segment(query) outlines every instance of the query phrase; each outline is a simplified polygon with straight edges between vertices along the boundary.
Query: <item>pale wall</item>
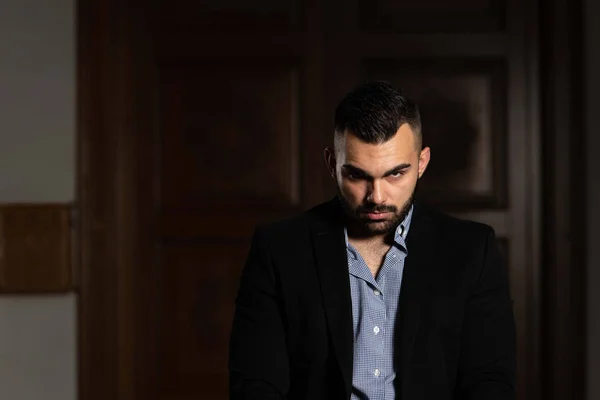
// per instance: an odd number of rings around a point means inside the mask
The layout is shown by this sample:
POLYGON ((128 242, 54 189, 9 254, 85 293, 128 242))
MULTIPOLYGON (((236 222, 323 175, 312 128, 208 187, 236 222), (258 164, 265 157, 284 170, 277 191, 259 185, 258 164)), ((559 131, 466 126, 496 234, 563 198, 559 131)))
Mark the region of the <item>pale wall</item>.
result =
MULTIPOLYGON (((74 0, 0 0, 0 203, 13 202, 69 202, 74 199, 75 185, 74 147, 75 129, 75 37, 74 0)), ((10 400, 71 400, 76 398, 76 299, 74 294, 60 295, 0 296, 0 398, 10 400)))

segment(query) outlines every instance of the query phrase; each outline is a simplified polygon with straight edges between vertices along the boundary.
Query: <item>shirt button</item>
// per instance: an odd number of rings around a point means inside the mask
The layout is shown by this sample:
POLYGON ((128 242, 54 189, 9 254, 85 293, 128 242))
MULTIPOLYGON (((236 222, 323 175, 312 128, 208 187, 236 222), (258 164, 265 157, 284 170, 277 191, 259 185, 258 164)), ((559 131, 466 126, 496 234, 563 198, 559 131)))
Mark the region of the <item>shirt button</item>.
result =
POLYGON ((382 293, 378 290, 374 290, 373 294, 374 293, 377 297, 378 296, 382 293))
POLYGON ((392 254, 392 257, 395 258, 396 256, 396 254, 392 254))
POLYGON ((374 375, 375 377, 379 377, 380 375, 380 371, 379 369, 375 369, 374 371, 374 375))
POLYGON ((376 335, 380 332, 380 328, 377 326, 375 326, 373 330, 376 335))

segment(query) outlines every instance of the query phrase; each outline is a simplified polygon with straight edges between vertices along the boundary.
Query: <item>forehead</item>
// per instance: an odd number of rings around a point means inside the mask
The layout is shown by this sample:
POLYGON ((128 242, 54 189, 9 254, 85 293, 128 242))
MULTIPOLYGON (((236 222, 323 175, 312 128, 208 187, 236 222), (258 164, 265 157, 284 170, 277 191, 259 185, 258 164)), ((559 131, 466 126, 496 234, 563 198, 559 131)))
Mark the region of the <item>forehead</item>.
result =
POLYGON ((350 164, 363 170, 375 174, 379 172, 386 171, 400 164, 413 162, 417 152, 414 133, 408 124, 403 124, 391 139, 381 144, 375 144, 365 143, 351 133, 347 133, 336 142, 336 146, 337 160, 340 167, 345 164, 350 164))

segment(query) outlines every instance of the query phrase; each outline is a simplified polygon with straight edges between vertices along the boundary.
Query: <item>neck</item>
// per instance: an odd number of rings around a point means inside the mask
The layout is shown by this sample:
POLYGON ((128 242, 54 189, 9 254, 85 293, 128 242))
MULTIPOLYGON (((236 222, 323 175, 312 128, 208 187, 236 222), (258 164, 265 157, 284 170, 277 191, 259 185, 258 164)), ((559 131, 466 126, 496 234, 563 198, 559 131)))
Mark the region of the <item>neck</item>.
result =
POLYGON ((395 229, 383 234, 371 235, 366 234, 362 232, 354 227, 348 226, 347 232, 348 234, 348 238, 352 243, 361 244, 372 246, 386 246, 388 247, 392 245, 394 241, 395 229))

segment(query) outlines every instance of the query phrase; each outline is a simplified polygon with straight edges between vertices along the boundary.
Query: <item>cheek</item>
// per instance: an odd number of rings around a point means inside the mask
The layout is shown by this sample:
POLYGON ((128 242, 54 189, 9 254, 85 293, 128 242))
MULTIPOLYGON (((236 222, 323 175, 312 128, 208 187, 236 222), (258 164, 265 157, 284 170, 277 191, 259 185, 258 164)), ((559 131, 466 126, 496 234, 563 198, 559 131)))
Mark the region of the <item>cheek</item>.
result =
POLYGON ((395 199, 402 201, 404 201, 408 199, 414 190, 416 185, 417 179, 417 175, 413 176, 406 176, 400 181, 394 184, 389 186, 389 190, 395 199))
POLYGON ((340 189, 345 198, 350 201, 356 203, 360 201, 365 197, 366 193, 366 189, 365 184, 359 181, 355 182, 345 180, 340 184, 340 189))

